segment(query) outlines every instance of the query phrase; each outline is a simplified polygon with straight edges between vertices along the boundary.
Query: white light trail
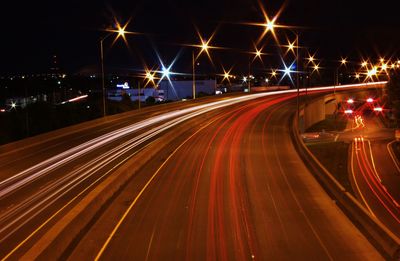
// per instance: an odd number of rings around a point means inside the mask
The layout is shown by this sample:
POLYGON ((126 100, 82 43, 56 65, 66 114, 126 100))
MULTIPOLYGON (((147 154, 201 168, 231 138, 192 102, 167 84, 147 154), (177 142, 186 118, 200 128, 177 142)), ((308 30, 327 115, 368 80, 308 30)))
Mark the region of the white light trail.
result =
MULTIPOLYGON (((207 112, 242 102, 264 97, 282 94, 287 94, 297 92, 296 89, 247 95, 209 103, 188 108, 165 113, 125 127, 116 130, 88 141, 65 151, 14 175, 0 182, 0 199, 13 193, 24 186, 34 181, 47 175, 53 171, 80 158, 85 155, 139 130, 150 127, 156 124, 162 124, 123 142, 117 146, 98 156, 62 177, 47 184, 28 198, 16 205, 11 207, 0 215, 0 222, 7 223, 0 230, 2 233, 22 219, 24 224, 30 220, 61 197, 91 177, 103 168, 117 160, 119 165, 130 151, 140 145, 146 142, 163 132, 183 122, 207 112), (22 212, 19 216, 15 216, 18 212, 22 212)), ((328 91, 334 89, 345 89, 376 85, 383 86, 385 82, 379 82, 377 83, 369 83, 323 87, 308 89, 308 91, 328 91)), ((21 225, 13 229, 7 236, 16 231, 21 225)), ((0 242, 4 240, 6 238, 1 238, 0 242)), ((300 92, 306 91, 301 89, 300 92)))

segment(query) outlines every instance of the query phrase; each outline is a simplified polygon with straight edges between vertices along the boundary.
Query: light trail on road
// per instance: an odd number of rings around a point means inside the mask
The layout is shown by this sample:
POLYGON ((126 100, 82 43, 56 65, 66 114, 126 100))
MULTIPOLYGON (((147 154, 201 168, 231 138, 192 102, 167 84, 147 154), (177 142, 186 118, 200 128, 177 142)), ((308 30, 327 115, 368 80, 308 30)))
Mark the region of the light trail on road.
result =
POLYGON ((356 137, 354 140, 354 146, 352 152, 355 156, 356 162, 356 167, 352 170, 354 178, 359 187, 361 183, 365 184, 359 192, 364 199, 364 203, 366 204, 372 215, 376 216, 379 220, 381 215, 381 210, 382 206, 389 215, 400 225, 400 205, 389 192, 383 183, 380 175, 375 166, 375 162, 372 150, 370 145, 370 141, 365 139, 362 137, 356 137), (365 200, 366 194, 372 194, 376 198, 372 202, 379 202, 380 207, 376 209, 376 204, 371 203, 371 199, 365 200), (368 188, 368 193, 364 190, 368 188))
MULTIPOLYGON (((123 196, 116 202, 131 202, 130 206, 119 206, 120 218, 115 221, 115 226, 110 226, 111 233, 104 232, 86 236, 82 244, 92 252, 96 252, 98 256, 80 255, 81 247, 74 252, 71 258, 76 259, 83 258, 101 260, 158 260, 162 259, 175 260, 247 260, 258 259, 275 260, 281 258, 294 259, 300 255, 309 260, 313 258, 331 260, 338 259, 346 251, 346 257, 355 260, 380 259, 372 253, 363 252, 358 240, 349 244, 344 240, 348 235, 342 235, 337 237, 337 233, 355 232, 340 216, 338 209, 316 183, 313 177, 307 173, 292 144, 287 125, 293 108, 284 98, 273 100, 267 100, 263 103, 253 102, 243 109, 226 112, 222 119, 210 118, 211 124, 182 143, 166 159, 140 190, 133 185, 130 190, 141 191, 123 196), (101 246, 90 244, 95 239, 103 238, 105 243, 101 246), (348 247, 354 250, 343 250, 348 247)), ((97 227, 114 211, 112 205, 95 226, 94 231, 99 231, 97 227)))
MULTIPOLYGON (((270 96, 287 95, 282 99, 278 99, 265 105, 264 109, 272 105, 294 97, 297 90, 288 90, 269 93, 261 93, 237 97, 165 113, 125 127, 117 129, 76 146, 58 154, 0 181, 0 202, 10 198, 16 192, 26 187, 33 186, 45 177, 48 181, 39 188, 32 191, 30 195, 1 210, 0 215, 0 243, 6 240, 24 226, 63 197, 74 191, 75 195, 80 195, 83 190, 75 192, 82 183, 87 188, 93 186, 102 180, 109 172, 106 168, 112 168, 123 163, 126 158, 132 157, 140 148, 163 133, 187 121, 205 113, 261 98, 270 96), (52 179, 52 174, 68 166, 74 166, 78 166, 73 168, 56 179, 52 179), (117 143, 99 156, 95 152, 112 144, 117 143), (89 157, 87 161, 77 163, 85 157, 89 157), (106 174, 102 174, 105 170, 106 174)), ((244 133, 244 128, 260 113, 261 109, 249 111, 254 114, 244 113, 248 117, 241 123, 237 123, 236 128, 238 133, 229 133, 230 138, 233 134, 235 138, 233 143, 238 145, 244 133)), ((229 159, 230 169, 233 173, 240 168, 234 162, 235 154, 229 154, 231 158, 229 159)), ((247 216, 235 216, 234 222, 236 229, 243 229, 238 225, 247 216)), ((235 209, 239 209, 241 204, 239 196, 231 201, 235 209)), ((335 87, 324 87, 322 88, 315 88, 314 92, 327 92, 335 87)), ((217 255, 212 243, 208 244, 211 257, 217 255)), ((209 231, 215 231, 211 234, 220 233, 213 229, 217 226, 210 223, 209 231)), ((217 163, 214 167, 217 174, 222 165, 217 163)), ((250 246, 238 244, 237 248, 243 250, 250 246)), ((340 86, 343 89, 356 87, 354 85, 340 86)), ((29 234, 30 238, 40 230, 33 228, 34 233, 29 234)), ((231 191, 234 187, 236 180, 231 180, 231 191)), ((212 186, 214 195, 219 190, 212 186)), ((245 227, 243 231, 250 231, 250 227, 245 227)), ((221 151, 218 157, 227 153, 221 151)), ((51 213, 58 213, 57 209, 51 213)), ((218 227, 222 224, 220 219, 218 227)), ((18 249, 23 245, 18 244, 18 249)), ((73 200, 67 203, 72 204, 73 200)), ((56 217, 50 214, 51 218, 56 217)), ((61 209, 67 207, 63 205, 61 209)))
POLYGON ((250 96, 245 96, 198 106, 191 108, 173 112, 158 116, 148 121, 135 124, 102 136, 54 157, 14 176, 0 183, 3 186, 13 180, 25 175, 30 175, 26 178, 17 181, 17 183, 7 187, 0 192, 0 196, 4 196, 29 183, 43 175, 47 175, 53 170, 60 167, 73 160, 112 141, 126 136, 130 133, 154 124, 173 118, 163 124, 141 134, 125 142, 105 153, 91 160, 60 179, 54 181, 17 205, 12 206, 0 215, 0 223, 4 224, 0 230, 0 235, 19 222, 21 223, 5 235, 0 238, 0 242, 2 242, 35 217, 57 200, 98 172, 102 168, 111 163, 119 158, 123 158, 126 153, 163 132, 187 120, 216 109, 221 108, 245 101, 271 95, 271 93, 263 93, 250 96), (46 167, 35 173, 40 168, 48 164, 52 164, 46 167), (68 155, 67 158, 57 162, 62 157, 68 155), (36 174, 33 177, 30 173, 36 174), (177 118, 173 117, 184 115, 177 118))

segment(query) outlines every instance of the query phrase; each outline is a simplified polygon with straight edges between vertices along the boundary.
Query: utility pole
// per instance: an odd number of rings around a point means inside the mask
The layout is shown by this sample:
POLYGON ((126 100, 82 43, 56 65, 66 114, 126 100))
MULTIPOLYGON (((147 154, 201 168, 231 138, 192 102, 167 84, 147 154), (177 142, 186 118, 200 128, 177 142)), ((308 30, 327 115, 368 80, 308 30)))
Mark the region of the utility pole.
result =
POLYGON ((138 82, 138 108, 140 111, 141 107, 141 95, 140 90, 141 92, 140 79, 138 82))
POLYGON ((248 71, 248 91, 250 94, 251 90, 251 55, 249 55, 248 71))
POLYGON ((103 117, 107 116, 106 115, 106 108, 105 101, 106 103, 105 94, 105 90, 104 67, 104 60, 103 47, 103 43, 104 39, 108 37, 108 34, 107 36, 100 40, 100 44, 101 58, 101 68, 102 86, 102 93, 103 117))
POLYGON ((193 95, 193 99, 196 99, 196 88, 195 71, 195 59, 196 61, 195 57, 194 50, 192 50, 192 66, 193 80, 192 89, 193 95))
POLYGON ((299 87, 299 74, 300 70, 299 65, 299 36, 297 32, 295 30, 296 40, 297 47, 296 52, 296 63, 297 69, 296 78, 297 96, 297 120, 299 121, 300 116, 299 109, 300 111, 299 96, 299 92, 300 94, 299 87))

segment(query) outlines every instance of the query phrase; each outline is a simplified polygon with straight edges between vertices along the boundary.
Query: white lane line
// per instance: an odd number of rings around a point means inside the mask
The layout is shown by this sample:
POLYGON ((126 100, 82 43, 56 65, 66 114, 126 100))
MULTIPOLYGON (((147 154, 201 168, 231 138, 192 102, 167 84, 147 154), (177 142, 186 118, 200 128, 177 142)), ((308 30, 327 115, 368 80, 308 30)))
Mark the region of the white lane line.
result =
MULTIPOLYGON (((124 143, 113 149, 105 154, 103 154, 71 173, 69 176, 57 181, 44 190, 42 190, 29 198, 25 201, 11 209, 10 211, 3 215, 2 219, 9 217, 13 214, 15 215, 16 211, 21 209, 25 206, 31 204, 35 198, 40 199, 40 202, 35 205, 18 217, 0 229, 0 233, 4 231, 21 219, 26 218, 25 223, 34 217, 50 205, 46 204, 42 209, 38 210, 39 207, 50 201, 52 203, 90 177, 97 171, 130 150, 157 135, 187 120, 210 111, 230 105, 230 104, 222 104, 200 110, 172 120, 141 134, 133 139, 124 143), (59 185, 63 186, 42 200, 40 197, 46 192, 51 193, 51 189, 56 189, 59 185), (95 163, 96 165, 82 174, 78 173, 94 165, 95 163), (73 177, 79 174, 79 177, 73 177), (67 184, 63 185, 61 184, 68 182, 67 184), (55 196, 57 198, 52 200, 55 196)), ((4 237, 0 242, 4 241, 4 237)), ((231 104, 237 103, 236 101, 231 104)))
MULTIPOLYGON (((264 93, 248 96, 243 96, 221 101, 215 102, 164 114, 132 125, 109 133, 84 143, 57 155, 23 171, 7 179, 0 182, 0 188, 3 187, 0 191, 0 199, 6 195, 31 182, 68 163, 92 151, 108 144, 133 132, 144 128, 159 122, 183 115, 198 111, 203 113, 223 107, 235 104, 241 102, 272 95, 272 93, 264 93), (15 183, 10 185, 13 181, 15 183)), ((276 91, 274 95, 279 94, 276 91)))
POLYGON ((399 174, 400 174, 400 169, 399 162, 397 158, 394 154, 392 147, 392 144, 396 142, 396 140, 394 140, 390 142, 387 145, 387 149, 392 160, 399 174))
MULTIPOLYGON (((354 182, 356 186, 358 192, 361 197, 361 198, 371 215, 376 218, 376 216, 368 204, 358 184, 355 173, 354 168, 354 154, 356 154, 356 157, 359 158, 359 154, 358 156, 359 151, 357 142, 357 138, 353 139, 356 140, 352 143, 351 162, 351 170, 354 182)), ((361 172, 361 167, 358 163, 360 170, 361 172)), ((358 158, 357 162, 361 161, 358 158)))
MULTIPOLYGON (((30 175, 29 181, 32 181, 44 175, 49 171, 56 169, 73 160, 84 155, 90 151, 110 143, 115 140, 123 137, 133 132, 159 122, 166 120, 198 110, 205 108, 223 104, 227 106, 234 103, 246 101, 262 97, 283 94, 293 93, 298 91, 291 89, 293 90, 288 90, 254 94, 237 97, 226 100, 223 100, 175 111, 170 112, 147 119, 140 122, 114 131, 91 140, 48 159, 10 177, 0 182, 0 199, 11 191, 21 186, 21 184, 8 189, 3 188, 22 177, 30 175)), ((374 83, 356 84, 336 86, 321 87, 313 88, 312 91, 326 91, 334 89, 348 89, 360 87, 375 86, 382 86, 387 82, 376 82, 374 83)), ((299 90, 299 92, 303 92, 307 90, 303 88, 299 90)))

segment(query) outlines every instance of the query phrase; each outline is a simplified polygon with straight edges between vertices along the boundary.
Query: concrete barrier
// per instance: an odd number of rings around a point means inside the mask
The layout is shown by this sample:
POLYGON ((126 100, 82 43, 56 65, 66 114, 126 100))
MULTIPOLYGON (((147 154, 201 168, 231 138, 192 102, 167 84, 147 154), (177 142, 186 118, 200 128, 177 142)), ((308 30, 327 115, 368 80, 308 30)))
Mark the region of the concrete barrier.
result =
POLYGON ((333 199, 335 199, 339 206, 367 238, 384 256, 386 258, 390 260, 400 260, 400 239, 391 232, 385 225, 375 218, 357 201, 352 194, 348 192, 320 162, 316 158, 310 151, 303 142, 298 130, 298 122, 297 117, 294 117, 293 123, 291 126, 291 135, 295 147, 304 162, 319 182, 333 199))

